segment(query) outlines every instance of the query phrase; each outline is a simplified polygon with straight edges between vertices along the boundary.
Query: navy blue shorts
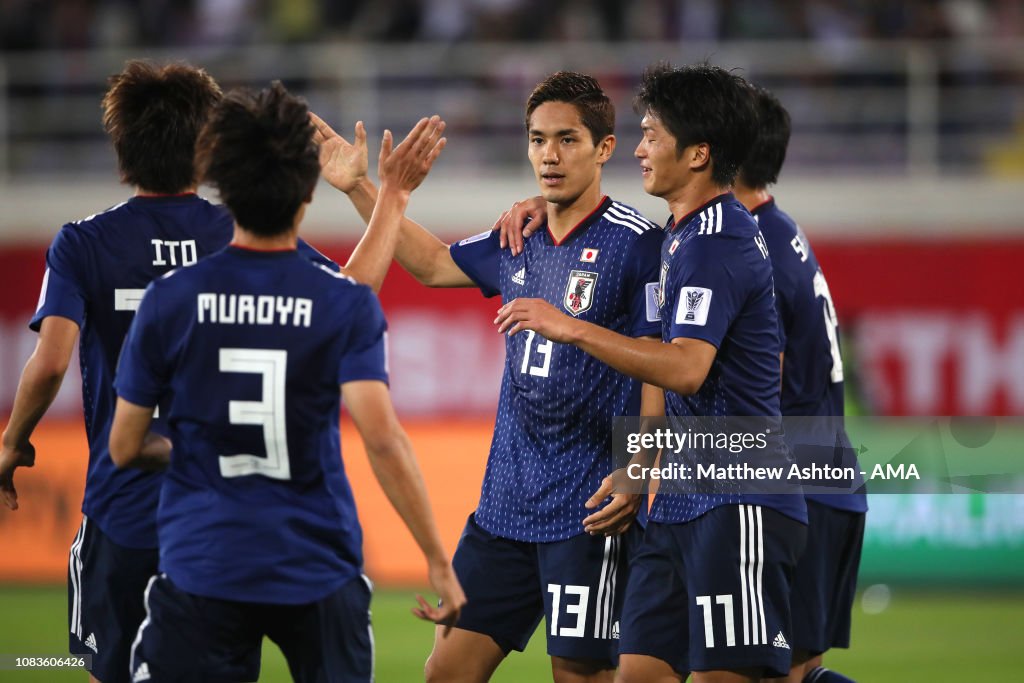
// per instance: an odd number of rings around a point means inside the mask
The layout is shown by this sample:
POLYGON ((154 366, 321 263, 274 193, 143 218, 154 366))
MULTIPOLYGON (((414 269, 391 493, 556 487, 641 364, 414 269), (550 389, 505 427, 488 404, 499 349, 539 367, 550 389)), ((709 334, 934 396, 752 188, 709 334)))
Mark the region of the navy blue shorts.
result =
POLYGON ((77 655, 92 655, 92 675, 104 683, 131 683, 129 672, 129 659, 132 641, 145 615, 143 596, 148 580, 157 573, 159 558, 157 549, 134 549, 115 544, 92 520, 84 518, 72 545, 69 560, 68 589, 69 651, 77 655))
POLYGON ((293 680, 299 683, 367 683, 373 680, 373 639, 369 612, 371 589, 368 579, 359 577, 347 582, 338 590, 317 602, 301 605, 280 605, 229 601, 199 596, 180 590, 165 574, 153 577, 145 592, 146 618, 140 627, 131 653, 131 669, 134 681, 223 683, 243 681, 256 681, 259 677, 263 636, 267 636, 279 646, 287 661, 293 680))
POLYGON ((620 653, 652 656, 667 662, 676 672, 761 669, 765 677, 787 676, 791 664, 789 592, 794 568, 805 541, 807 526, 769 508, 747 505, 730 505, 715 508, 691 522, 676 524, 649 523, 642 545, 633 563, 622 617, 620 653))
POLYGON ((806 548, 795 569, 791 603, 794 645, 813 654, 820 654, 833 647, 848 648, 850 640, 851 613, 854 601, 865 526, 865 514, 832 508, 815 501, 807 500, 809 524, 806 548))
POLYGON ((494 535, 481 528, 470 515, 453 559, 453 566, 468 599, 456 627, 488 635, 506 652, 524 649, 542 618, 547 618, 547 653, 558 657, 607 661, 611 667, 617 662, 619 622, 630 559, 638 546, 642 533, 636 525, 620 537, 579 535, 563 541, 544 543, 521 542, 494 535))

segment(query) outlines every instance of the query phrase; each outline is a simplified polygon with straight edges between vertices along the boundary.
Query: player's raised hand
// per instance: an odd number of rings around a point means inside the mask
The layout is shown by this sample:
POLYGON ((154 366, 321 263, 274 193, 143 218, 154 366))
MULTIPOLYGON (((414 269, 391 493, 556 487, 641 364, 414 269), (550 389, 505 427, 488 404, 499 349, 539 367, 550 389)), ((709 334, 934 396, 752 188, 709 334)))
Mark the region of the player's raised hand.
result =
POLYGON ((357 122, 354 129, 354 144, 348 142, 345 138, 334 131, 330 126, 314 113, 310 112, 310 119, 315 128, 314 140, 320 147, 319 159, 322 176, 334 187, 346 193, 351 192, 368 173, 367 135, 362 121, 357 122))
POLYGON ((510 337, 521 331, 531 330, 550 341, 558 343, 572 343, 576 335, 576 320, 562 313, 546 300, 534 298, 517 298, 501 307, 494 321, 501 333, 509 332, 510 337))
POLYGON ((13 475, 16 467, 33 467, 35 460, 35 449, 30 442, 15 446, 4 446, 0 451, 0 493, 6 506, 13 511, 18 509, 18 497, 13 481, 13 475))
POLYGON ((502 214, 492 227, 492 230, 500 230, 500 248, 509 248, 514 257, 523 252, 524 240, 536 231, 545 223, 547 216, 547 206, 545 200, 539 196, 517 202, 502 214))
POLYGON ((446 124, 438 115, 420 120, 397 148, 392 149, 393 139, 391 132, 387 129, 383 136, 379 158, 378 173, 382 188, 386 185, 391 185, 402 191, 411 192, 421 183, 446 144, 446 138, 441 137, 446 124))
POLYGON ((586 532, 592 535, 614 536, 624 533, 633 523, 643 500, 641 495, 625 492, 621 481, 625 474, 625 469, 621 469, 604 478, 600 487, 585 504, 586 509, 594 509, 610 496, 611 500, 607 505, 584 519, 582 523, 586 532))
POLYGON ((412 610, 413 614, 419 618, 445 626, 444 634, 447 635, 456 622, 461 611, 467 601, 463 590, 450 563, 430 568, 429 577, 431 585, 440 598, 440 605, 436 607, 432 606, 420 595, 416 595, 418 606, 412 610))

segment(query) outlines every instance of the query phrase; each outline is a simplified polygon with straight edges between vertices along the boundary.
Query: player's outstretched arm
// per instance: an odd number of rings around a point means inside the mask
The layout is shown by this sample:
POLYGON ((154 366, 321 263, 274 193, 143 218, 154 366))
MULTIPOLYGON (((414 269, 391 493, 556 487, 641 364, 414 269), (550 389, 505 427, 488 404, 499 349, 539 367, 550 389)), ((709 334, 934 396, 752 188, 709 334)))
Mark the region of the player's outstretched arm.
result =
POLYGON ((7 506, 13 510, 18 509, 17 492, 13 482, 14 471, 18 467, 33 467, 35 459, 35 450, 30 441, 31 435, 58 393, 72 356, 79 332, 78 324, 69 319, 56 316, 50 316, 43 319, 36 347, 25 366, 18 386, 10 419, 3 434, 0 452, 0 495, 7 506))
MULTIPOLYGON (((392 132, 385 131, 381 146, 378 169, 382 187, 367 220, 367 229, 342 272, 369 286, 376 292, 380 289, 395 252, 400 223, 411 194, 422 182, 447 142, 442 136, 445 124, 437 115, 420 120, 397 148, 393 148, 392 132)), ((348 177, 366 173, 366 135, 361 123, 356 126, 356 145, 352 145, 335 133, 321 119, 310 114, 316 130, 315 138, 321 145, 321 168, 326 179, 337 187, 349 186, 348 177)))
MULTIPOLYGON (((368 224, 371 219, 378 199, 378 190, 368 177, 366 134, 361 122, 356 125, 354 145, 334 131, 319 117, 311 116, 317 131, 315 139, 321 146, 321 167, 323 177, 335 188, 345 192, 360 215, 368 224)), ((447 245, 421 226, 406 217, 402 217, 399 228, 398 243, 394 253, 396 260, 420 282, 431 287, 476 287, 475 283, 457 266, 451 256, 447 245)))
POLYGON ((117 467, 122 468, 131 466, 146 469, 162 469, 170 462, 171 442, 164 437, 149 431, 155 407, 139 406, 119 397, 116 406, 109 439, 109 451, 112 460, 117 467))
POLYGON ((643 382, 684 395, 690 395, 696 392, 704 382, 717 353, 716 346, 702 340, 682 337, 673 339, 671 344, 662 343, 654 344, 642 339, 625 336, 600 326, 564 315, 544 299, 518 298, 501 307, 495 322, 500 332, 512 334, 529 329, 553 342, 572 344, 620 372, 643 382))
POLYGON ((418 595, 419 607, 413 611, 420 618, 451 627, 467 600, 442 545, 424 483, 410 442, 395 414, 387 387, 383 382, 371 380, 344 382, 341 389, 344 402, 364 442, 373 471, 389 500, 411 533, 427 560, 430 581, 441 600, 441 607, 433 607, 418 595))

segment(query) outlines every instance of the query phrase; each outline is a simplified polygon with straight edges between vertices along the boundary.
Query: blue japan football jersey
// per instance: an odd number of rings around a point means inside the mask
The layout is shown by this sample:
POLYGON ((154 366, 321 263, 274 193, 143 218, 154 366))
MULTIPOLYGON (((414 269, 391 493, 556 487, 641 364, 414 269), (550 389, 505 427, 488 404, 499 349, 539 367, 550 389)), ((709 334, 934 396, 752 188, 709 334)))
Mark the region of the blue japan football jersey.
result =
MULTIPOLYGON (((63 226, 46 253, 46 268, 38 306, 29 326, 38 332, 44 318, 57 315, 74 321, 80 328, 79 352, 85 424, 90 453, 82 511, 118 544, 134 548, 156 548, 155 515, 161 475, 132 469, 118 470, 108 456, 109 431, 116 398, 112 387, 119 351, 145 287, 157 277, 173 269, 188 266, 228 244, 233 234, 233 220, 225 208, 192 194, 176 196, 138 196, 98 214, 63 226)), ((310 259, 331 263, 304 242, 300 248, 310 259)), ((162 418, 155 421, 154 431, 165 432, 162 418)))
POLYGON ((362 380, 387 382, 384 314, 371 290, 294 251, 253 251, 230 246, 193 266, 167 275, 149 286, 125 342, 116 380, 117 395, 139 406, 167 405, 167 423, 174 448, 161 493, 157 519, 161 568, 183 591, 228 600, 284 604, 308 603, 328 595, 362 570, 361 530, 340 455, 340 383, 362 380))
MULTIPOLYGON (((769 251, 773 267, 777 308, 780 319, 780 334, 784 357, 781 398, 782 416, 808 416, 816 419, 786 421, 786 441, 795 453, 808 446, 825 446, 841 452, 842 465, 853 467, 858 476, 857 486, 863 483, 856 457, 843 424, 844 404, 843 364, 840 349, 838 320, 827 282, 807 238, 790 216, 777 207, 775 200, 771 199, 753 210, 769 251)), ((857 493, 833 495, 807 492, 807 499, 840 509, 858 512, 867 511, 866 494, 861 490, 857 493)))
MULTIPOLYGON (((765 241, 752 217, 730 192, 716 197, 667 229, 661 253, 659 299, 664 343, 683 337, 703 340, 715 346, 718 351, 706 379, 695 394, 687 396, 666 390, 666 414, 670 417, 718 417, 779 416, 779 344, 771 265, 765 241)), ((755 493, 739 479, 723 482, 707 492, 672 492, 672 485, 664 482, 652 505, 651 520, 674 523, 690 521, 716 507, 728 504, 753 504, 767 506, 806 523, 806 509, 799 484, 785 488, 793 493, 755 493)), ((764 460, 745 464, 775 466, 791 461, 778 429, 767 437, 768 448, 724 455, 732 459, 718 465, 742 464, 752 455, 764 460)), ((725 421, 702 423, 727 425, 725 421)))
MULTIPOLYGON (((573 346, 554 343, 529 331, 505 338, 506 357, 494 433, 476 517, 477 524, 493 534, 521 541, 540 542, 563 540, 583 533, 582 519, 591 513, 583 505, 612 470, 612 429, 614 416, 639 414, 640 384, 573 346)), ((543 298, 565 313, 632 337, 660 335, 655 293, 662 231, 631 208, 605 197, 594 211, 558 243, 547 229, 533 234, 525 241, 524 252, 515 257, 499 246, 498 232, 487 232, 451 245, 452 258, 487 296, 501 295, 505 303, 519 297, 543 298)))

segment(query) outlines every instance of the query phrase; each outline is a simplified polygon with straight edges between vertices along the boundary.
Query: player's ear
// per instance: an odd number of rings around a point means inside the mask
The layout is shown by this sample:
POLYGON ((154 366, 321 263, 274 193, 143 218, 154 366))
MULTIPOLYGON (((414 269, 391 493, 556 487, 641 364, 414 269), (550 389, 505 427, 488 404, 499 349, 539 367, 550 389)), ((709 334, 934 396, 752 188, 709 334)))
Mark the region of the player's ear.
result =
POLYGON ((710 164, 711 160, 710 145, 704 141, 687 147, 683 154, 689 165, 692 170, 701 170, 710 164))
POLYGON ((614 135, 607 135, 598 144, 598 157, 597 162, 602 165, 609 161, 613 153, 616 146, 616 139, 614 135))

